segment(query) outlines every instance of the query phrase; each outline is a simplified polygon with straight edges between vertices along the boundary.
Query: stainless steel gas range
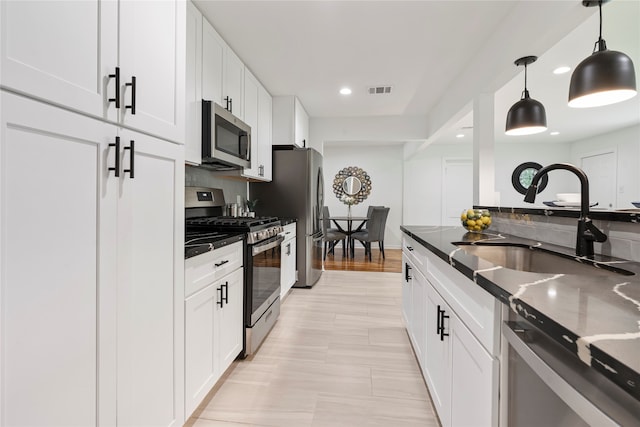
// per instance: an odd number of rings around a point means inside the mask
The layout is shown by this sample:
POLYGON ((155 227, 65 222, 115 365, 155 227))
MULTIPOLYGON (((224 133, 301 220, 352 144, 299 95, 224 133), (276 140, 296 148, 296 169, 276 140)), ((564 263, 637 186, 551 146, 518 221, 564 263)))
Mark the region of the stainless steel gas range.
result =
POLYGON ((187 238, 187 245, 185 253, 207 249, 197 246, 205 243, 215 250, 218 235, 222 241, 232 241, 234 236, 246 236, 244 246, 244 312, 245 334, 244 356, 253 354, 258 348, 277 320, 280 310, 280 267, 282 235, 282 227, 279 219, 275 217, 258 217, 260 218, 222 216, 222 211, 225 204, 223 193, 220 189, 197 187, 185 187, 185 218, 187 238))

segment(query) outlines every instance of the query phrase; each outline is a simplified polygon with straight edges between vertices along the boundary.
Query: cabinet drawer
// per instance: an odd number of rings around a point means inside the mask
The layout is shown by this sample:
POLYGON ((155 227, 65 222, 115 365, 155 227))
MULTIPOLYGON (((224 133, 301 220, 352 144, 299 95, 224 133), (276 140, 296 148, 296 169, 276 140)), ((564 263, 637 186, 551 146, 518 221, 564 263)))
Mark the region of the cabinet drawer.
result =
POLYGON ((185 296, 188 296, 230 273, 243 265, 243 242, 237 242, 233 244, 186 260, 185 265, 185 296))
POLYGON ((427 249, 410 237, 403 235, 403 252, 407 254, 415 265, 425 273, 427 262, 427 249))
POLYGON ((284 226, 281 234, 282 234, 285 240, 287 240, 296 236, 296 228, 297 224, 298 223, 294 222, 284 226))

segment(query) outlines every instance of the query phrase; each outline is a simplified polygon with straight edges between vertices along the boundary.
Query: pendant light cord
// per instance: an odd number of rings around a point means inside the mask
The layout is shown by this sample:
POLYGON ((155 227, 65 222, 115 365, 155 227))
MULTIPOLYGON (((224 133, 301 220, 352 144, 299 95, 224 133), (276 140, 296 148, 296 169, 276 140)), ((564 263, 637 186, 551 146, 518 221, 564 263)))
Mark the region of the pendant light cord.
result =
POLYGON ((595 42, 593 52, 591 53, 594 53, 598 51, 606 51, 607 49, 605 40, 602 37, 603 18, 602 15, 602 0, 598 0, 599 12, 599 37, 597 41, 595 42))
POLYGON ((527 63, 524 63, 524 77, 525 75, 524 82, 524 90, 522 93, 521 99, 529 98, 529 94, 527 88, 527 63))

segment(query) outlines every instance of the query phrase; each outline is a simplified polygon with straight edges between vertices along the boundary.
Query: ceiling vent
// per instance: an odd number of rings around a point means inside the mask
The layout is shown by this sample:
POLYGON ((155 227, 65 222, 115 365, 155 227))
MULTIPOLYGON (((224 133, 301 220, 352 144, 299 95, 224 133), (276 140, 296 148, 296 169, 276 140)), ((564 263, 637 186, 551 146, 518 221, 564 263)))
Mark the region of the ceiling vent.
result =
POLYGON ((392 86, 376 86, 372 87, 369 87, 367 92, 371 95, 377 95, 390 94, 392 89, 392 86))

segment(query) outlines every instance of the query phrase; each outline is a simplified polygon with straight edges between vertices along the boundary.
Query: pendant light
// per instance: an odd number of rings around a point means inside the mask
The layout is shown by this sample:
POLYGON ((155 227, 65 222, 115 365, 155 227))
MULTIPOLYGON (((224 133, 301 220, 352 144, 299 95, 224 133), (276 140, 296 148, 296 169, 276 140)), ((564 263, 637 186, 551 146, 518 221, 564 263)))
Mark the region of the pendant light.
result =
POLYGON ((568 106, 575 108, 584 108, 602 106, 624 101, 631 98, 637 94, 635 72, 632 60, 625 53, 607 50, 606 43, 602 36, 602 4, 609 0, 583 0, 582 5, 586 7, 599 6, 599 38, 595 44, 592 55, 583 60, 575 69, 571 77, 568 106))
POLYGON ((544 106, 538 101, 531 98, 527 89, 527 66, 537 60, 537 56, 527 56, 518 59, 514 62, 516 66, 524 65, 525 69, 525 85, 521 99, 512 106, 508 112, 507 116, 505 133, 508 135, 528 135, 542 132, 547 129, 546 114, 544 106))

